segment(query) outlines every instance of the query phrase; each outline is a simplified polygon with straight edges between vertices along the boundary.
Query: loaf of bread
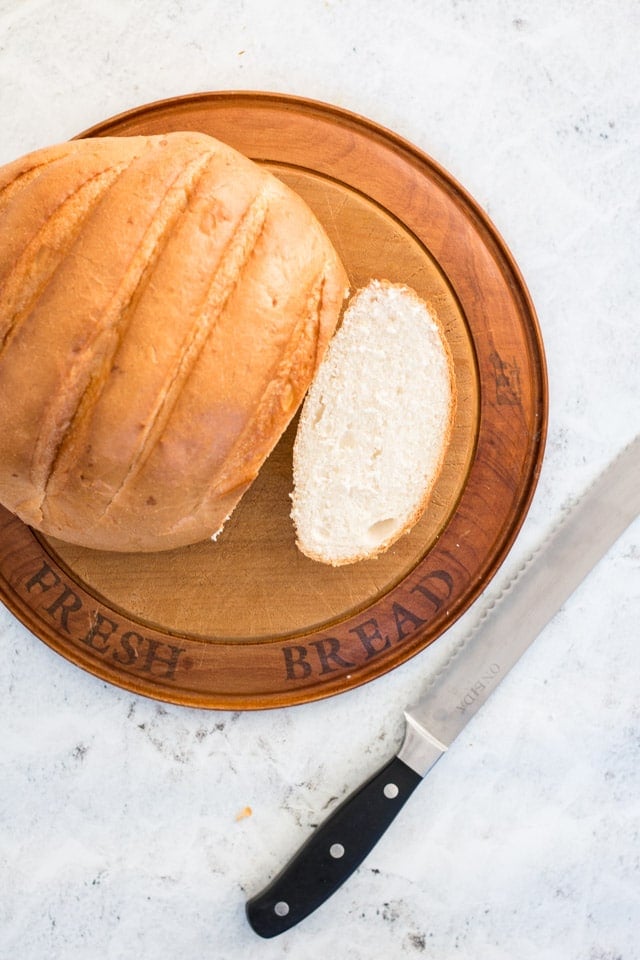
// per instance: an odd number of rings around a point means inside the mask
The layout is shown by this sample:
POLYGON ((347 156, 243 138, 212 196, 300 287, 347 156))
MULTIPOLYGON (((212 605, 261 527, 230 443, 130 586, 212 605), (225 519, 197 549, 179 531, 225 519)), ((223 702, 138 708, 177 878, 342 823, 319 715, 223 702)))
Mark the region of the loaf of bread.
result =
POLYGON ((85 139, 43 149, 0 168, 0 503, 37 529, 71 543, 107 550, 152 551, 182 546, 214 535, 221 527, 296 412, 338 321, 347 283, 346 274, 320 224, 300 198, 266 170, 211 137, 197 133, 174 133, 163 136, 85 139))
POLYGON ((414 291, 405 286, 374 280, 352 298, 303 404, 294 446, 294 485, 291 511, 300 550, 312 559, 336 566, 378 556, 414 525, 425 510, 450 442, 456 399, 453 363, 445 335, 436 318, 414 291))

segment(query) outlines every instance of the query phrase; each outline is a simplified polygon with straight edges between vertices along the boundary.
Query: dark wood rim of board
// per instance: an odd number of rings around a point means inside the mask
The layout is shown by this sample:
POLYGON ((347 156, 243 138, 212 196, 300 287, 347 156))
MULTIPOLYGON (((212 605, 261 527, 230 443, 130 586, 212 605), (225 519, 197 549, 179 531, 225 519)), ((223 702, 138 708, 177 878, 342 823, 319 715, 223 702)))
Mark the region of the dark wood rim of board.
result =
POLYGON ((305 165, 300 151, 289 154, 288 131, 296 131, 296 144, 311 137, 315 145, 313 170, 366 194, 403 222, 427 248, 447 278, 465 313, 475 348, 480 394, 476 447, 459 501, 437 541, 406 577, 370 605, 324 628, 295 635, 248 642, 205 640, 148 627, 120 611, 73 579, 40 537, 9 512, 0 507, 0 598, 31 632, 76 665, 102 679, 136 693, 179 705, 221 709, 258 709, 294 705, 337 694, 386 673, 430 644, 465 612, 496 573, 522 525, 534 493, 542 463, 547 425, 548 391, 544 350, 534 306, 516 263, 495 226, 467 192, 447 171, 414 145, 381 126, 352 112, 313 100, 276 93, 225 91, 200 93, 149 103, 111 118, 78 135, 82 137, 203 129, 215 136, 217 111, 230 111, 238 123, 239 149, 245 148, 243 124, 250 124, 256 142, 250 154, 255 160, 305 165), (279 150, 267 149, 260 137, 266 123, 279 126, 279 150), (365 172, 362 165, 362 149, 377 162, 365 172), (400 202, 394 184, 399 182, 410 201, 400 202))

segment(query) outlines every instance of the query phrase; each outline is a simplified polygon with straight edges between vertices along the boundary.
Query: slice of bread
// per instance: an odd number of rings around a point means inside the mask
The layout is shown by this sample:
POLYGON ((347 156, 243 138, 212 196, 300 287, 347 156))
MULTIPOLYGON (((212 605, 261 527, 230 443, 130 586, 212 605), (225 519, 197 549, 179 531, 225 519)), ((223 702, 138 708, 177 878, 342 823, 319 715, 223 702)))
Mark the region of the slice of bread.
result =
POLYGON ((456 399, 453 363, 447 341, 437 319, 416 293, 407 286, 374 280, 354 295, 304 401, 294 447, 292 513, 299 549, 310 558, 336 566, 378 556, 415 524, 426 508, 450 440, 456 399))

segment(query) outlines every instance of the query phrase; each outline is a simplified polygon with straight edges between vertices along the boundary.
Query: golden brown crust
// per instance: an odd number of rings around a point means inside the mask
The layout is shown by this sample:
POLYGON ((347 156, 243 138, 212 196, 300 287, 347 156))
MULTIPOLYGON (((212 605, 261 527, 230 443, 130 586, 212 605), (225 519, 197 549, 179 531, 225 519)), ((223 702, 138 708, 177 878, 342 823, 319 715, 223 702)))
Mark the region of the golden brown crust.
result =
POLYGON ((8 292, 9 311, 0 306, 0 328, 6 331, 0 364, 0 500, 29 523, 64 540, 103 549, 149 550, 170 548, 212 535, 221 525, 293 416, 338 318, 347 278, 324 232, 303 202, 279 181, 231 149, 205 135, 188 133, 72 142, 32 155, 0 171, 0 218, 16 225, 19 243, 13 244, 4 232, 0 239, 0 281, 8 292), (22 389, 28 370, 30 390, 22 389))

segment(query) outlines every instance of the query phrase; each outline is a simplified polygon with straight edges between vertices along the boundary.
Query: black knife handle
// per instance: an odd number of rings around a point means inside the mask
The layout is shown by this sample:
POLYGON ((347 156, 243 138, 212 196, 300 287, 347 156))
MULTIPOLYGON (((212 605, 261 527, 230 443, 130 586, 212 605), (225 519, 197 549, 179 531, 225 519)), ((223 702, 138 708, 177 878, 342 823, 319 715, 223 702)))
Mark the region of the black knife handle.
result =
POLYGON ((375 775, 344 800, 328 818, 318 827, 271 884, 246 904, 247 918, 254 931, 264 938, 276 936, 297 924, 327 900, 356 869, 375 845, 422 779, 399 758, 395 757, 375 775))

